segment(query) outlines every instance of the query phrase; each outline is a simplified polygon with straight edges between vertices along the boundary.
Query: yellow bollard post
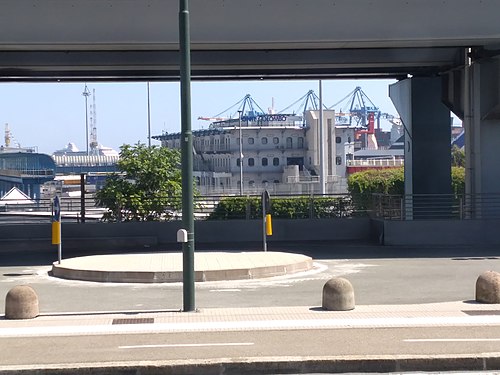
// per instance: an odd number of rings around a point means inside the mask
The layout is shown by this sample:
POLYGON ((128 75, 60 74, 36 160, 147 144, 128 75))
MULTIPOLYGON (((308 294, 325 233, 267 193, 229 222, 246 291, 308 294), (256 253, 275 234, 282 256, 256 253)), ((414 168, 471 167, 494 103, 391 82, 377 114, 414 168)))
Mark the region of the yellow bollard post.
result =
POLYGON ((58 221, 53 221, 52 224, 52 244, 55 245, 59 245, 61 242, 61 223, 58 221))
POLYGON ((271 236, 272 236, 272 223, 271 214, 266 214, 266 235, 271 236))

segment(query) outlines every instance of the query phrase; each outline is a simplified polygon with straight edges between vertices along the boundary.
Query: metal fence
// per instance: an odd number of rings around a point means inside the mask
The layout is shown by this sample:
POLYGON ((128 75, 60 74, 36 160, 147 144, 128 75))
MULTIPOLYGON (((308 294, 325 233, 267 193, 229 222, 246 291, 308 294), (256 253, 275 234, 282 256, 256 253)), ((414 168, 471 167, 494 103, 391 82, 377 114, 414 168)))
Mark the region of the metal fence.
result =
POLYGON ((469 219, 500 219, 500 194, 477 194, 473 195, 467 194, 460 195, 450 194, 423 194, 405 195, 373 194, 372 206, 370 212, 372 216, 387 220, 444 219, 464 220, 469 219))
MULTIPOLYGON (((310 219, 355 217, 368 215, 387 220, 428 220, 439 219, 450 220, 485 219, 500 219, 500 194, 466 195, 405 195, 373 194, 370 204, 359 205, 356 199, 348 194, 330 194, 326 195, 314 194, 305 195, 271 194, 272 214, 275 219, 310 219)), ((196 220, 223 220, 240 219, 244 220, 260 218, 262 214, 261 194, 250 194, 243 196, 235 195, 213 196, 200 196, 195 198, 194 207, 194 216, 196 220)), ((50 220, 53 209, 51 199, 41 199, 36 201, 15 199, 15 201, 4 200, 0 202, 0 222, 9 222, 9 217, 23 217, 23 221, 50 220)), ((61 211, 65 221, 81 221, 83 213, 86 221, 101 220, 107 208, 97 207, 93 194, 87 194, 83 211, 80 197, 61 197, 61 211)), ((182 219, 182 211, 173 209, 170 212, 172 220, 182 219)), ((180 207, 181 198, 177 196, 177 207, 180 207)))
MULTIPOLYGON (((349 217, 363 214, 354 210, 350 196, 345 194, 311 195, 277 195, 271 194, 272 213, 274 218, 300 219, 315 218, 349 217)), ((194 216, 196 220, 254 219, 262 216, 262 209, 261 194, 250 194, 242 196, 236 195, 212 196, 201 196, 195 197, 194 208, 194 216)), ((9 217, 24 217, 24 221, 38 221, 45 218, 49 221, 53 211, 52 199, 24 200, 17 199, 14 201, 4 200, 0 202, 0 221, 7 222, 9 217)), ((60 198, 62 216, 65 221, 81 221, 83 215, 86 221, 97 220, 102 220, 103 216, 107 209, 96 205, 93 194, 86 194, 83 211, 80 197, 64 197, 60 198)), ((169 209, 170 219, 179 220, 183 217, 180 209, 169 209)), ((180 207, 181 197, 175 197, 173 206, 180 207)))

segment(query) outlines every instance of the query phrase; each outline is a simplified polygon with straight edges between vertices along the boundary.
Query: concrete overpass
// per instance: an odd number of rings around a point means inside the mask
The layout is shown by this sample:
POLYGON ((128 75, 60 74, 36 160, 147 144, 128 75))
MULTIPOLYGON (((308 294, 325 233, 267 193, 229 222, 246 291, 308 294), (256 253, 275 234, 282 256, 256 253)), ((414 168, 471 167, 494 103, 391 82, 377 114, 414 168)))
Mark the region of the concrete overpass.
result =
MULTIPOLYGON (((500 28, 498 24, 499 0, 307 0, 191 0, 190 7, 192 50, 192 78, 197 79, 391 77, 401 79, 389 91, 406 127, 406 190, 408 194, 442 194, 450 192, 449 129, 450 108, 464 120, 467 133, 467 191, 471 196, 500 193, 500 164, 497 152, 500 139, 500 28)), ((178 3, 173 0, 3 0, 0 4, 0 81, 179 80, 178 27, 178 3)), ((477 207, 479 217, 485 207, 477 207)))
MULTIPOLYGON (((473 47, 477 54, 488 55, 500 47, 500 33, 498 25, 499 4, 497 0, 340 0, 336 1, 324 0, 295 1, 291 0, 191 0, 190 5, 193 79, 230 78, 384 76, 424 75, 446 71, 464 65, 463 47, 473 47)), ((0 5, 0 80, 37 80, 141 79, 178 80, 178 2, 174 0, 3 0, 0 5)))

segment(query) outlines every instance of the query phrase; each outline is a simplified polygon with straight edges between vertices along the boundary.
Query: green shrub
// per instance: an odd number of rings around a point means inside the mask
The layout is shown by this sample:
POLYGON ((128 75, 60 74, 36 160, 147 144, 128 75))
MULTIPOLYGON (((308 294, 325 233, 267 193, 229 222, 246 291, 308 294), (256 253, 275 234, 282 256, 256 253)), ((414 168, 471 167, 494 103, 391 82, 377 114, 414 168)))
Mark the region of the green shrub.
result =
MULTIPOLYGON (((350 200, 343 197, 299 197, 282 198, 280 197, 271 197, 271 213, 273 218, 278 219, 295 219, 343 217, 350 213, 350 200)), ((215 209, 210 215, 208 220, 247 219, 258 219, 262 217, 262 202, 260 197, 229 197, 221 200, 215 209)))
POLYGON ((453 194, 457 195, 461 195, 465 194, 465 168, 461 167, 452 167, 451 175, 452 179, 452 190, 453 194))
MULTIPOLYGON (((354 208, 359 211, 364 211, 372 209, 373 194, 404 195, 404 168, 396 169, 374 170, 369 170, 352 174, 348 180, 348 190, 352 198, 354 208)), ((463 195, 465 191, 465 169, 461 167, 452 167, 451 173, 452 187, 452 193, 455 195, 463 195)))
POLYGON ((372 203, 372 195, 376 193, 383 194, 400 195, 404 194, 404 168, 396 168, 394 169, 373 169, 355 173, 349 176, 348 181, 348 190, 351 196, 354 207, 356 211, 365 211, 371 209, 372 203))

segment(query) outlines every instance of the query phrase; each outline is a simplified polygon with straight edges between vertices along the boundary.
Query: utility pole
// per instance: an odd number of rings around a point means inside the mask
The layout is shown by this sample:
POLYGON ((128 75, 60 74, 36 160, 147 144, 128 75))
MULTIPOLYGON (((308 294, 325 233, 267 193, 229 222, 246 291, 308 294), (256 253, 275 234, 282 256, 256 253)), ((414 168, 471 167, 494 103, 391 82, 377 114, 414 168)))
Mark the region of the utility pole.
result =
POLYGON ((182 223, 183 227, 187 232, 187 241, 183 243, 183 311, 195 311, 195 305, 194 258, 194 225, 193 202, 193 147, 191 125, 191 95, 190 91, 191 75, 190 46, 190 33, 188 0, 180 0, 179 5, 179 30, 180 52, 180 70, 181 120, 181 161, 182 183, 182 223))
POLYGON ((323 196, 326 193, 325 188, 325 157, 324 147, 325 149, 324 140, 324 127, 323 110, 322 87, 322 82, 323 81, 319 80, 319 98, 320 104, 319 102, 320 107, 319 114, 319 130, 320 148, 319 152, 320 176, 320 192, 323 196))
POLYGON ((85 98, 85 113, 86 133, 86 155, 89 156, 89 140, 88 117, 88 96, 90 96, 91 95, 89 90, 86 84, 85 85, 84 91, 82 94, 85 98))
POLYGON ((243 148, 242 132, 242 128, 241 121, 242 111, 238 109, 239 119, 239 149, 240 159, 239 157, 240 163, 240 196, 244 195, 243 194, 243 151, 242 146, 243 148))
POLYGON ((151 147, 151 123, 150 118, 151 120, 150 111, 150 83, 148 80, 147 85, 147 94, 148 112, 148 147, 151 147))

